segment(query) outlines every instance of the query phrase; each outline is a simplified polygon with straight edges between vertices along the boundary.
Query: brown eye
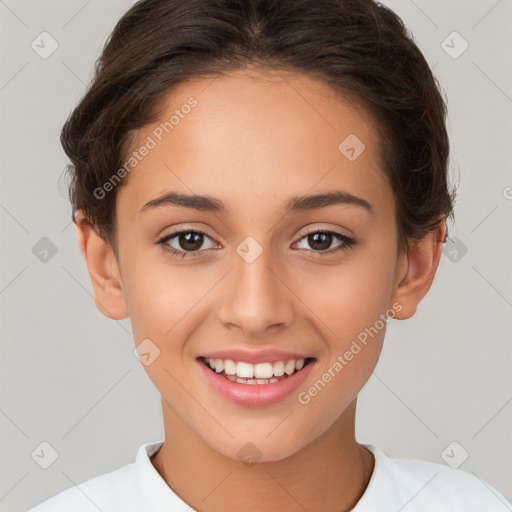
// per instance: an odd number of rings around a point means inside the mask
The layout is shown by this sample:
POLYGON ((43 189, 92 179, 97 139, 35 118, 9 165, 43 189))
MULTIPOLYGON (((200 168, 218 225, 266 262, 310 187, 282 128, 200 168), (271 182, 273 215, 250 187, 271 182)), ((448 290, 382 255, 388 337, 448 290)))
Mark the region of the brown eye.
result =
POLYGON ((188 230, 184 231, 179 231, 165 236, 156 242, 174 255, 184 257, 189 256, 196 256, 192 253, 200 253, 205 252, 215 246, 211 238, 204 232, 195 230, 188 230), (203 247, 206 241, 211 241, 212 243, 210 247, 203 247))
POLYGON ((299 248, 320 253, 331 253, 346 249, 355 244, 355 240, 351 238, 336 232, 317 230, 304 236, 297 244, 301 244, 304 239, 309 247, 299 247, 299 248), (331 247, 333 242, 339 241, 339 243, 333 247, 331 247))
POLYGON ((332 243, 333 237, 331 233, 321 233, 316 233, 308 235, 307 237, 309 245, 315 250, 325 250, 329 249, 332 243))
POLYGON ((180 248, 186 251, 196 251, 200 249, 203 244, 203 239, 204 235, 200 233, 192 232, 186 233, 179 233, 176 239, 180 248))

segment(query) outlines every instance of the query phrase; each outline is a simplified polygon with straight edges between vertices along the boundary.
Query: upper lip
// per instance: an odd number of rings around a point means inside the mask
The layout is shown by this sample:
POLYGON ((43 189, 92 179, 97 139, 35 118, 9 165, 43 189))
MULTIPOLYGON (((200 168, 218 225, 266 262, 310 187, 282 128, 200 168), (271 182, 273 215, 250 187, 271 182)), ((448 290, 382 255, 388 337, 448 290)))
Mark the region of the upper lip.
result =
POLYGON ((284 351, 273 349, 267 349, 256 351, 251 351, 240 349, 233 349, 229 350, 224 350, 213 352, 204 353, 199 356, 204 358, 240 361, 255 364, 266 362, 274 363, 280 361, 284 361, 304 359, 311 358, 312 356, 291 352, 284 351))

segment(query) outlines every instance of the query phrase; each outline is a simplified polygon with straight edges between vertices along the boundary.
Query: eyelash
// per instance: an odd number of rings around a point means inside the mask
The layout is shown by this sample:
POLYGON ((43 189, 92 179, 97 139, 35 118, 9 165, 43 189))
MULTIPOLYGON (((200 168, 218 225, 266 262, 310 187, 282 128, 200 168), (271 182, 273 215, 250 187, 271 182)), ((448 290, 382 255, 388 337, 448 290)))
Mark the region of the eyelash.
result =
MULTIPOLYGON (((203 253, 213 249, 209 249, 196 251, 184 251, 176 250, 165 243, 183 233, 190 233, 201 234, 211 239, 207 233, 199 229, 186 229, 166 235, 156 241, 156 244, 162 245, 163 249, 170 253, 171 256, 182 257, 195 257, 199 256, 203 253)), ((322 257, 341 251, 347 251, 357 243, 353 238, 347 236, 337 232, 328 230, 317 229, 304 234, 298 241, 302 240, 312 234, 316 234, 320 233, 325 234, 331 234, 342 242, 342 244, 335 248, 321 251, 307 250, 315 253, 322 257)))

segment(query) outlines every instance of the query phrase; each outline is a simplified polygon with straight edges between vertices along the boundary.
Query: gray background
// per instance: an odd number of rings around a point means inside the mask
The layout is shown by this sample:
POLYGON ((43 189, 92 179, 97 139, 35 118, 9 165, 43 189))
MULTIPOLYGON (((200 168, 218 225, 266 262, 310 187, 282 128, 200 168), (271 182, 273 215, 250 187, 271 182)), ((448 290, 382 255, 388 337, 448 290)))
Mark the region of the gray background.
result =
MULTIPOLYGON (((72 485, 132 462, 139 444, 164 439, 159 396, 134 354, 129 321, 114 322, 101 315, 95 307, 90 281, 78 245, 65 190, 57 181, 67 162, 58 140, 61 126, 91 77, 93 63, 118 17, 134 2, 127 0, 88 0, 46 1, 0 0, 1 40, 0 112, 1 116, 1 191, 0 200, 1 248, 0 300, 1 304, 1 439, 0 510, 21 511, 72 485), (50 33, 60 47, 45 60, 30 45, 44 30, 50 33), (51 462, 51 449, 41 443, 48 442, 59 456, 46 470, 39 465, 51 462), (48 245, 47 236, 57 252, 41 253, 48 245)), ((455 223, 432 288, 413 318, 405 322, 391 321, 379 365, 360 395, 357 431, 359 441, 373 443, 390 456, 426 459, 445 465, 445 459, 484 480, 512 499, 512 425, 511 330, 512 284, 511 276, 512 218, 511 132, 512 86, 510 61, 512 1, 398 0, 385 2, 404 19, 442 84, 448 98, 452 181, 460 184, 455 223), (464 41, 451 33, 457 31, 470 46, 459 56, 464 41)))

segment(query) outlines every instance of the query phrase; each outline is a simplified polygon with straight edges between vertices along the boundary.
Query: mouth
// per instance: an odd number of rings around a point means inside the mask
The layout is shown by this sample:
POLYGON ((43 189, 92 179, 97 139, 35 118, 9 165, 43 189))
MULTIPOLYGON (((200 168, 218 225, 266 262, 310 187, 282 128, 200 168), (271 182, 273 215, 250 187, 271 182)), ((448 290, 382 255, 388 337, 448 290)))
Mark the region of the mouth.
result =
POLYGON ((302 372, 306 367, 317 359, 312 357, 285 360, 273 362, 264 362, 253 364, 243 361, 235 361, 231 359, 216 359, 204 357, 197 358, 209 371, 234 383, 250 385, 266 385, 275 384, 291 378, 298 373, 302 372))

